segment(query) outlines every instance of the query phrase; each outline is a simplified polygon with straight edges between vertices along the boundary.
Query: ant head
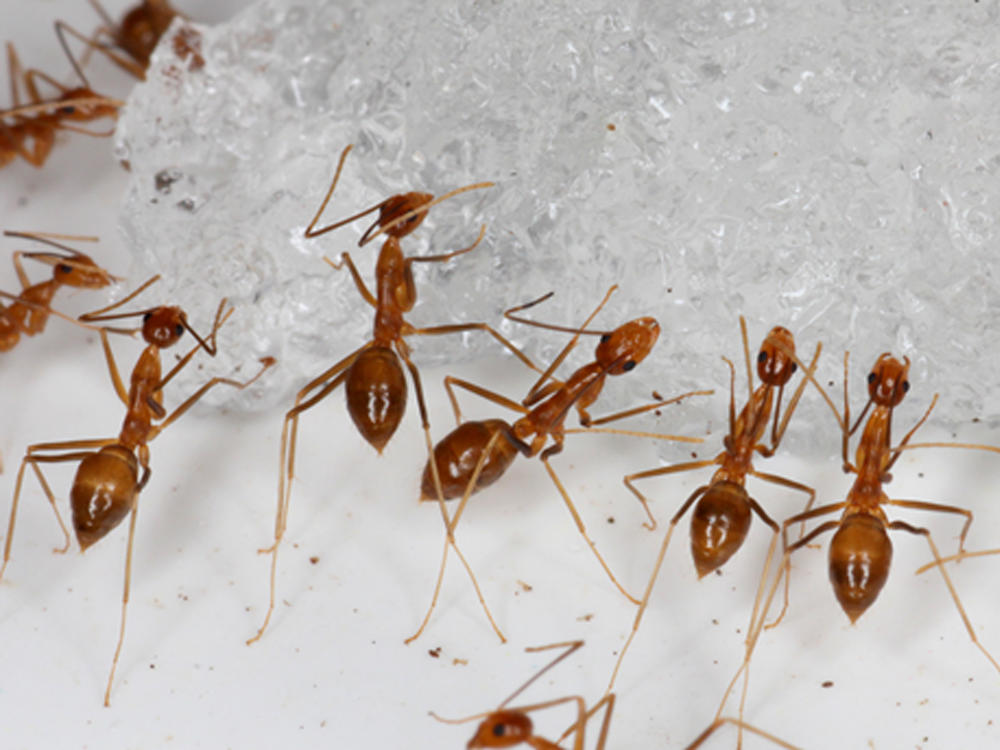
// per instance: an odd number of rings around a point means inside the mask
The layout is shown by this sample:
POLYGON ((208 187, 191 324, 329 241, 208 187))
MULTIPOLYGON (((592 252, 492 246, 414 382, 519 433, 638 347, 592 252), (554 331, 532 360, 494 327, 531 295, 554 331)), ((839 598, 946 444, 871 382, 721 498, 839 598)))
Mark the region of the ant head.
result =
MULTIPOLYGON (((428 193, 412 192, 392 196, 381 205, 377 226, 384 226, 396 218, 410 211, 417 209, 433 200, 434 196, 428 193)), ((426 216, 427 212, 420 212, 385 231, 387 235, 398 239, 405 236, 417 228, 422 222, 426 216)))
POLYGON ((51 257, 53 268, 53 279, 60 284, 79 288, 96 289, 108 286, 113 278, 110 274, 100 267, 88 256, 78 252, 75 256, 68 258, 56 255, 51 257))
POLYGON ((117 116, 117 107, 108 103, 96 103, 78 104, 77 101, 83 99, 101 99, 100 95, 83 86, 65 91, 58 100, 65 103, 55 111, 61 118, 76 122, 87 122, 104 118, 117 116))
POLYGON ((183 334, 186 328, 186 316, 182 309, 178 307, 160 306, 145 313, 143 318, 142 333, 143 339, 149 344, 162 349, 171 346, 177 342, 183 334))
POLYGON ((910 386, 907 379, 910 362, 909 358, 904 356, 902 363, 887 353, 882 353, 867 378, 870 399, 879 406, 894 407, 899 405, 908 391, 910 386))
POLYGON ((656 320, 649 316, 631 321, 608 333, 602 335, 594 355, 599 364, 608 368, 608 374, 619 375, 630 371, 647 356, 658 339, 660 328, 656 320))
POLYGON ((769 333, 762 344, 757 357, 757 370, 758 376, 763 383, 772 386, 783 386, 788 382, 797 367, 792 357, 795 352, 795 344, 793 334, 786 328, 776 325, 769 333))
POLYGON ((533 727, 531 719, 524 712, 513 710, 500 710, 489 715, 479 726, 475 734, 467 745, 470 750, 474 748, 501 748, 512 747, 527 741, 533 736, 533 727))

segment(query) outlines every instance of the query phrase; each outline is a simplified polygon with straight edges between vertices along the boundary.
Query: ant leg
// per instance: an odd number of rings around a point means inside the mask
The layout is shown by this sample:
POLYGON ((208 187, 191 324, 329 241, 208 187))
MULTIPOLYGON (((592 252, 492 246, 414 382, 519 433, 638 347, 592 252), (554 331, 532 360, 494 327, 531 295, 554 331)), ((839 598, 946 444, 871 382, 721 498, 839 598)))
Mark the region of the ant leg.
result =
MULTIPOLYGON (((802 492, 808 495, 809 499, 802 512, 806 512, 810 510, 815 500, 816 490, 809 486, 777 475, 751 470, 750 474, 762 480, 788 488, 802 492)), ((800 531, 799 538, 801 539, 805 532, 805 522, 803 521, 800 527, 800 531)))
POLYGON ((992 655, 978 639, 959 598, 958 594, 946 570, 936 546, 928 529, 915 527, 901 521, 895 521, 888 524, 888 528, 903 530, 916 535, 921 535, 925 537, 931 549, 934 560, 934 565, 938 567, 972 642, 977 646, 996 670, 1000 673, 1000 665, 992 655))
POLYGON ((378 303, 376 299, 369 290, 357 269, 349 253, 343 252, 341 256, 341 262, 337 263, 324 255, 324 261, 334 269, 339 270, 343 269, 346 265, 357 289, 364 301, 374 308, 378 310, 378 303))
MULTIPOLYGON (((667 405, 679 403, 688 397, 713 395, 715 390, 697 390, 684 393, 668 399, 659 399, 648 404, 624 410, 597 418, 588 417, 583 427, 594 427, 629 417, 655 410, 667 405)), ((699 438, 697 442, 705 442, 699 438)))
POLYGON ((955 514, 964 516, 966 520, 961 531, 959 538, 958 554, 963 553, 965 540, 973 519, 973 515, 972 511, 965 509, 947 505, 922 501, 895 499, 889 499, 886 504, 913 509, 955 514))
POLYGON ((459 333, 475 330, 485 331, 495 338, 499 343, 511 352, 530 369, 540 373, 542 372, 524 352, 495 329, 486 323, 467 323, 461 324, 446 325, 422 328, 412 328, 406 331, 407 334, 420 335, 437 335, 459 333))
POLYGON ((124 405, 128 407, 128 392, 123 383, 112 351, 110 345, 106 329, 102 327, 99 332, 103 350, 111 379, 116 393, 124 405))
POLYGON ((561 450, 561 445, 556 445, 548 448, 540 454, 540 458, 553 482, 558 490, 578 529, 607 575, 619 591, 631 602, 638 605, 639 601, 623 588, 598 550, 596 544, 590 537, 581 518, 574 505, 568 493, 552 467, 548 458, 561 450))
POLYGON ((431 452, 430 464, 435 485, 438 504, 446 526, 446 536, 441 562, 430 605, 417 631, 403 642, 407 645, 417 639, 425 629, 436 606, 442 585, 448 554, 449 547, 453 548, 469 575, 478 598, 494 630, 503 643, 507 640, 496 623, 487 605, 471 568, 455 542, 454 531, 475 488, 485 464, 501 434, 496 432, 487 443, 477 462, 454 516, 450 520, 444 501, 443 492, 433 455, 433 447, 429 448, 431 452))
MULTIPOLYGON (((687 462, 644 471, 624 476, 623 481, 626 486, 639 500, 648 516, 649 522, 643 522, 643 527, 651 531, 657 529, 657 522, 650 509, 646 496, 632 483, 636 480, 667 475, 702 468, 720 463, 723 453, 719 457, 699 461, 687 462)), ((707 489, 707 485, 699 488, 694 492, 702 493, 707 489)), ((681 508, 685 509, 691 501, 690 497, 681 508)))
POLYGON ((274 530, 274 541, 270 547, 258 549, 258 554, 271 554, 269 581, 269 606, 263 622, 255 635, 246 641, 249 646, 261 638, 268 625, 275 606, 277 559, 278 549, 286 528, 291 486, 294 471, 298 418, 300 414, 318 403, 343 382, 350 367, 360 352, 370 347, 370 342, 345 357, 300 390, 296 396, 295 405, 286 413, 283 424, 280 444, 278 498, 274 530), (311 397, 305 400, 316 388, 320 389, 311 397))
POLYGON ((792 745, 769 733, 759 729, 739 719, 728 717, 722 717, 717 719, 688 746, 686 750, 695 750, 699 747, 713 734, 722 726, 728 724, 738 727, 741 731, 745 730, 757 735, 770 741, 776 745, 791 750, 799 750, 796 746, 792 745))
POLYGON ((965 559, 975 557, 988 556, 1000 554, 1000 549, 986 549, 988 550, 966 551, 941 558, 939 562, 928 563, 918 568, 914 573, 918 575, 940 564, 951 562, 958 562, 965 559))
MULTIPOLYGON (((842 502, 811 509, 795 515, 785 520, 782 525, 782 531, 783 545, 786 551, 783 560, 786 577, 790 577, 790 553, 803 547, 818 536, 839 526, 839 521, 830 521, 820 525, 789 546, 787 539, 787 530, 789 526, 818 517, 839 511, 846 507, 846 503, 842 502)), ((786 581, 785 596, 782 609, 777 618, 765 626, 768 630, 777 627, 787 611, 788 603, 789 585, 786 581)), ((767 606, 770 607, 770 598, 767 606)))
MULTIPOLYGON (((608 290, 602 300, 587 318, 579 329, 572 329, 574 335, 553 360, 529 391, 522 403, 524 406, 529 406, 544 397, 540 391, 550 379, 555 379, 551 376, 576 345, 580 336, 605 305, 618 286, 613 284, 608 290)), ((520 317, 512 314, 532 306, 548 298, 551 293, 529 303, 512 308, 504 312, 504 317, 519 323, 542 328, 564 330, 559 327, 520 317)))
POLYGON ((784 435, 791 417, 798 405, 806 385, 813 377, 822 349, 822 343, 817 343, 813 358, 810 363, 786 407, 779 424, 779 414, 781 410, 781 395, 783 388, 779 391, 772 429, 772 437, 769 449, 773 455, 784 435))
POLYGON ((17 475, 4 548, 3 562, 0 566, 0 580, 9 562, 25 468, 30 462, 55 514, 65 539, 64 547, 53 550, 60 553, 67 551, 70 544, 69 532, 57 508, 55 497, 37 464, 76 461, 81 460, 92 454, 92 450, 76 450, 79 449, 98 448, 115 443, 115 439, 96 439, 49 443, 41 443, 28 446, 17 475), (58 456, 43 456, 33 455, 38 451, 57 451, 59 450, 70 450, 74 452, 58 456))
POLYGON ((460 409, 454 392, 453 387, 460 387, 487 400, 522 414, 528 414, 528 409, 517 403, 499 394, 464 380, 449 376, 445 376, 444 383, 456 417, 456 423, 461 425, 462 419, 460 409))
MULTIPOLYGON (((741 674, 748 675, 751 659, 762 630, 776 626, 783 617, 787 606, 787 599, 779 617, 772 623, 765 625, 765 621, 782 578, 790 575, 790 557, 793 552, 801 548, 820 535, 839 527, 839 521, 827 521, 790 546, 787 542, 787 527, 801 521, 842 510, 847 503, 840 503, 814 509, 785 520, 782 525, 782 534, 784 550, 782 557, 777 566, 777 572, 762 607, 760 603, 773 554, 775 538, 769 548, 752 612, 760 614, 756 621, 752 620, 747 632, 744 660, 726 688, 715 718, 720 718, 730 695, 741 674)), ((739 715, 742 717, 748 684, 748 676, 744 682, 739 715)))
POLYGON ((609 682, 605 694, 611 693, 625 656, 636 634, 651 597, 652 591, 663 563, 667 549, 677 524, 692 504, 708 490, 708 485, 698 488, 690 495, 671 519, 668 525, 668 529, 660 548, 633 624, 632 629, 626 642, 620 653, 609 682))
MULTIPOLYGON (((126 560, 119 636, 108 678, 104 699, 104 706, 109 708, 111 689, 124 638, 127 612, 127 606, 129 599, 134 536, 137 517, 138 501, 133 506, 130 518, 129 531, 126 554, 126 560)), ((144 484, 148 476, 148 467, 144 466, 145 475, 141 483, 144 484)))
POLYGON ((54 25, 56 33, 64 52, 69 59, 75 71, 85 86, 89 88, 89 83, 82 71, 82 65, 86 64, 92 51, 96 51, 102 54, 113 63, 141 81, 145 79, 145 71, 142 66, 115 51, 110 47, 103 44, 99 41, 101 36, 106 36, 114 42, 113 34, 105 27, 99 27, 94 33, 92 37, 87 37, 62 20, 57 20, 54 25), (86 47, 85 57, 79 62, 71 52, 65 37, 67 33, 82 42, 86 47))

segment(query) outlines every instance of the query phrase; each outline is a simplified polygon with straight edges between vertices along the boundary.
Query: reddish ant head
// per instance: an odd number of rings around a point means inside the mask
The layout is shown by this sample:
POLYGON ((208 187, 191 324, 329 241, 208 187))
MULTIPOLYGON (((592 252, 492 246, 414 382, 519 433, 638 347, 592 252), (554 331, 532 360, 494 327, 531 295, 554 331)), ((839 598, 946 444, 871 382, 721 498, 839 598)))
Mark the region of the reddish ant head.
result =
POLYGON ((758 376, 763 383, 773 386, 783 386, 788 382, 797 367, 792 357, 795 352, 795 344, 793 334, 787 329, 781 326, 775 326, 769 333, 762 344, 757 357, 757 368, 758 376))
POLYGON ((147 343, 162 349, 171 346, 177 342, 184 333, 186 326, 186 318, 184 312, 178 307, 170 307, 162 306, 149 311, 143 316, 142 336, 147 343))
POLYGON ((88 122, 108 117, 117 118, 117 107, 110 104, 99 103, 77 104, 77 100, 86 99, 101 99, 99 95, 87 88, 79 87, 67 91, 61 95, 59 100, 65 103, 56 110, 60 117, 70 121, 79 122, 88 122))
POLYGON ((882 353, 867 378, 870 397, 877 405, 891 408, 899 405, 908 391, 910 386, 907 377, 910 364, 909 358, 904 356, 902 363, 887 353, 882 353))
POLYGON ((112 278, 108 272, 98 266, 89 256, 79 253, 70 258, 58 256, 51 256, 51 261, 53 265, 53 277, 59 284, 78 288, 95 289, 103 288, 111 283, 112 278))
MULTIPOLYGON (((377 226, 384 226, 403 214, 418 208, 431 202, 434 196, 428 193, 411 192, 390 197, 381 205, 377 226)), ((386 234, 397 239, 406 236, 420 225, 426 216, 427 212, 420 212, 386 230, 386 234)))
POLYGON ((533 736, 533 727, 531 719, 522 711, 502 710, 491 714, 481 723, 473 737, 466 746, 471 750, 475 748, 499 748, 512 747, 527 741, 533 736))
POLYGON ((630 371, 647 356, 658 339, 660 328, 656 320, 649 316, 631 321, 608 333, 602 335, 595 352, 597 362, 608 369, 608 374, 619 375, 630 371))

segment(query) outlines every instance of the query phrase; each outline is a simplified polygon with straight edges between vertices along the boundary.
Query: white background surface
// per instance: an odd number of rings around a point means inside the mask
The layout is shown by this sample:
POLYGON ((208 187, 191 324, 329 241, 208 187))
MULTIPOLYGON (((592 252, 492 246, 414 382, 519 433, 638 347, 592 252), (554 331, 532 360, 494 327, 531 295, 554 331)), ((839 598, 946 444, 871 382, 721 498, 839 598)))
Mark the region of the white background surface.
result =
MULTIPOLYGON (((281 414, 241 417, 204 412, 186 417, 151 444, 153 476, 141 499, 127 637, 109 710, 100 703, 117 632, 126 529, 124 525, 86 554, 51 555, 60 535, 35 481, 27 478, 12 561, 0 590, 0 723, 4 747, 273 747, 462 747, 475 728, 439 725, 426 712, 458 717, 491 708, 548 659, 520 649, 570 638, 586 638, 587 647, 535 686, 526 701, 579 692, 591 701, 601 694, 634 611, 610 586, 582 542, 539 464, 516 463, 502 484, 478 497, 465 517, 459 539, 510 642, 498 647, 461 570, 451 561, 441 605, 421 642, 403 646, 424 612, 438 562, 443 530, 436 509, 415 503, 423 447, 415 412, 410 414, 381 458, 357 437, 337 394, 302 420, 301 455, 279 581, 281 604, 263 641, 246 648, 266 605, 267 560, 253 552, 271 536, 281 414)), ((748 719, 806 748, 990 747, 1000 742, 1000 678, 970 643, 939 577, 911 575, 929 556, 921 539, 896 535, 893 574, 878 602, 853 628, 839 609, 825 577, 825 551, 803 551, 795 561, 790 614, 779 629, 764 636, 755 662, 748 719)), ((622 674, 609 747, 682 747, 706 725, 739 659, 741 639, 769 536, 756 522, 749 540, 722 573, 697 582, 687 551, 686 530, 677 534, 642 630, 622 674)), ((122 420, 95 337, 54 319, 45 335, 23 343, 0 361, 1 503, 7 508, 20 456, 28 443, 113 435, 122 420)), ((60 144, 42 171, 17 161, 0 174, 0 222, 5 229, 37 229, 101 235, 94 256, 114 273, 127 274, 128 258, 115 233, 116 196, 125 182, 106 141, 73 137, 60 144)), ((578 437, 556 461, 601 549, 633 593, 641 592, 661 536, 641 530, 641 512, 620 482, 621 474, 656 465, 655 449, 639 440, 578 437)), ((977 513, 969 548, 997 545, 996 477, 1000 475, 1000 456, 928 450, 901 458, 891 493, 971 507, 977 513)), ((50 26, 57 16, 88 30, 95 22, 85 2, 3 2, 4 27, 26 63, 61 73, 65 68, 50 26)), ((989 558, 964 564, 953 572, 971 617, 986 645, 1000 651, 994 575, 1000 560, 989 558)), ((817 486, 819 502, 835 502, 850 483, 833 458, 778 458, 765 468, 817 486)), ((517 398, 531 381, 504 359, 458 373, 517 398)), ((708 474, 702 472, 648 484, 663 521, 708 474)), ((437 437, 451 427, 437 369, 423 372, 437 437)), ((779 519, 797 511, 800 498, 752 483, 751 492, 779 519)), ((932 528, 941 548, 952 548, 957 522, 913 512, 899 517, 932 528)), ((907 427, 924 409, 935 384, 915 383, 898 421, 907 427)), ((102 305, 101 294, 82 292, 58 296, 59 309, 78 312, 102 305)), ((720 444, 726 398, 716 395, 712 432, 698 456, 711 456, 720 444)), ((718 333, 720 355, 739 356, 736 326, 718 333)), ((121 367, 129 368, 140 350, 137 342, 115 341, 121 367)), ((54 487, 65 494, 73 473, 68 465, 48 472, 54 487)), ((1000 443, 1000 433, 970 426, 959 437, 1000 443)), ((124 96, 130 83, 106 70, 109 92, 124 96)), ((17 285, 12 267, 0 262, 0 289, 17 285)), ((839 439, 831 420, 817 425, 834 451, 839 439)), ((749 321, 754 344, 774 321, 749 321)), ((570 719, 559 715, 545 730, 556 736, 570 719)), ((497 409, 473 404, 469 416, 493 416, 497 409)), ((3 255, 24 244, 3 241, 3 255)), ((836 352, 826 362, 836 378, 836 352)), ((666 419, 646 428, 670 430, 666 419)), ((617 324, 612 307, 602 320, 617 324)))

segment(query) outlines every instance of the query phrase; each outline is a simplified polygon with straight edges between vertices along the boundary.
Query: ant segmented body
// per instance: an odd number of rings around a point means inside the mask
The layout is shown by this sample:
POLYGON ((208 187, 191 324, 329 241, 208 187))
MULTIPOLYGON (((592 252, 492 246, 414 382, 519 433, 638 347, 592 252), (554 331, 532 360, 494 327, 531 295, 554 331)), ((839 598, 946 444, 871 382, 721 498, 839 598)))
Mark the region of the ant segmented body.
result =
MULTIPOLYGON (((16 295, 0 291, 0 296, 13 301, 5 307, 0 304, 0 351, 9 351, 17 345, 22 335, 33 336, 43 332, 51 314, 66 317, 52 309, 52 301, 57 291, 64 286, 88 289, 99 289, 120 280, 99 266, 88 256, 54 240, 96 241, 96 238, 33 232, 4 231, 5 236, 32 240, 52 246, 61 252, 50 251, 14 252, 13 263, 23 290, 16 295), (22 258, 28 258, 52 266, 52 278, 32 285, 22 263, 22 258)), ((78 323, 75 319, 65 318, 71 322, 78 323)))
POLYGON ((43 166, 51 153, 58 131, 71 131, 94 137, 107 137, 113 133, 113 128, 106 131, 95 131, 81 127, 78 123, 87 123, 106 118, 116 119, 123 102, 96 94, 81 73, 82 86, 74 87, 65 86, 39 70, 22 68, 13 44, 8 41, 7 49, 12 105, 9 109, 0 111, 0 169, 19 156, 36 168, 43 166), (44 81, 59 92, 54 98, 46 98, 41 95, 36 79, 44 81), (29 103, 22 105, 20 86, 24 86, 29 103))
MULTIPOLYGON (((774 327, 762 343, 757 359, 757 371, 761 384, 754 390, 745 318, 741 316, 740 323, 750 398, 737 417, 735 410, 735 368, 731 361, 724 358, 730 369, 729 431, 724 440, 724 450, 714 458, 662 467, 626 476, 624 482, 645 507, 649 521, 645 526, 651 530, 656 528, 656 521, 649 509, 647 499, 634 485, 633 481, 718 465, 708 484, 698 487, 681 506, 671 519, 630 633, 617 661, 607 691, 612 689, 624 659, 642 621, 674 530, 685 513, 694 505, 691 521, 691 549, 699 579, 719 568, 729 560, 742 545, 748 534, 753 512, 771 528, 777 540, 778 526, 763 509, 747 492, 745 485, 747 475, 808 494, 808 509, 814 500, 814 490, 806 485, 775 475, 757 471, 752 464, 755 453, 767 458, 773 455, 785 432, 807 381, 801 380, 782 417, 781 404, 784 388, 797 368, 794 352, 794 338, 789 330, 780 326, 774 327), (771 428, 770 446, 764 442, 769 424, 771 428)), ((821 350, 818 344, 808 373, 814 370, 821 350)))
POLYGON ((137 316, 144 318, 140 330, 147 345, 133 368, 129 389, 125 388, 109 344, 107 328, 100 328, 101 339, 113 387, 126 408, 126 414, 118 437, 41 443, 28 446, 17 475, 0 574, 1 579, 9 562, 24 471, 31 465, 64 533, 65 543, 57 552, 65 552, 70 546, 70 536, 57 507, 55 497, 41 470, 41 464, 79 462, 70 493, 73 529, 83 552, 101 539, 130 514, 120 630, 104 696, 104 705, 109 705, 112 684, 123 641, 130 586, 132 554, 139 496, 151 477, 149 444, 160 432, 179 418, 210 389, 221 383, 242 389, 256 381, 275 361, 265 357, 259 372, 250 380, 242 382, 220 377, 213 377, 169 414, 162 405, 162 390, 200 349, 214 357, 216 333, 232 311, 225 311, 225 299, 220 303, 210 335, 204 340, 189 324, 181 308, 160 306, 129 313, 107 314, 131 300, 159 278, 154 277, 117 303, 80 317, 85 322, 95 322, 137 316), (165 375, 161 374, 161 351, 176 344, 186 330, 198 341, 165 375))
MULTIPOLYGON (((453 548, 468 570, 468 566, 454 539, 454 532, 471 495, 496 481, 504 474, 519 453, 529 458, 538 456, 559 492, 577 527, 606 574, 622 594, 634 603, 639 603, 621 585, 591 539, 581 518, 549 459, 562 451, 566 434, 580 432, 607 432, 693 443, 703 442, 699 438, 599 428, 599 425, 658 408, 693 395, 707 395, 712 391, 696 391, 592 420, 586 409, 598 399, 607 376, 617 376, 630 372, 648 355, 658 338, 660 329, 656 319, 646 317, 630 321, 611 331, 592 331, 586 329, 617 287, 613 286, 580 329, 571 329, 516 317, 513 313, 534 305, 548 298, 552 294, 505 312, 506 317, 529 325, 574 333, 573 337, 520 403, 466 381, 447 376, 444 381, 459 425, 434 446, 433 455, 423 473, 422 500, 439 499, 446 526, 446 539, 440 568, 430 606, 417 632, 405 642, 410 643, 422 634, 436 605, 442 582, 449 548, 453 548), (463 421, 453 387, 460 387, 497 404, 522 414, 512 425, 501 419, 463 421), (583 334, 600 336, 593 361, 580 367, 563 383, 551 376, 583 334), (574 407, 578 413, 583 429, 566 429, 563 423, 574 407), (460 497, 461 500, 451 520, 443 508, 443 501, 460 497)), ((501 640, 505 639, 487 609, 487 616, 501 640)))
POLYGON ((361 436, 380 453, 396 431, 405 411, 407 392, 404 364, 413 383, 428 453, 431 449, 428 416, 418 370, 411 359, 406 336, 454 334, 477 330, 489 333, 530 368, 538 369, 515 345, 486 323, 467 323, 418 328, 406 322, 404 315, 414 307, 417 299, 412 264, 444 262, 472 251, 483 240, 485 225, 473 245, 446 254, 420 257, 405 257, 399 241, 420 226, 431 207, 456 195, 475 189, 490 187, 493 183, 479 183, 454 190, 436 198, 429 193, 413 192, 396 195, 345 219, 321 228, 316 226, 336 187, 347 156, 351 149, 349 144, 342 153, 330 188, 305 232, 307 238, 318 237, 377 210, 378 217, 360 238, 359 246, 363 246, 381 234, 387 234, 375 267, 375 294, 369 290, 348 253, 343 252, 339 264, 324 258, 334 269, 347 268, 361 297, 375 310, 372 339, 305 385, 296 395, 295 406, 285 414, 281 439, 278 500, 273 544, 259 552, 271 555, 270 595, 267 613, 256 635, 246 642, 251 644, 263 636, 275 607, 277 552, 286 529, 296 454, 296 442, 299 416, 320 402, 340 386, 344 386, 348 411, 361 436))

